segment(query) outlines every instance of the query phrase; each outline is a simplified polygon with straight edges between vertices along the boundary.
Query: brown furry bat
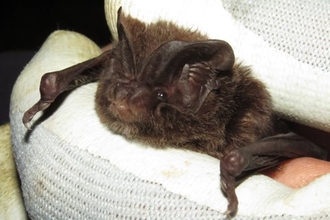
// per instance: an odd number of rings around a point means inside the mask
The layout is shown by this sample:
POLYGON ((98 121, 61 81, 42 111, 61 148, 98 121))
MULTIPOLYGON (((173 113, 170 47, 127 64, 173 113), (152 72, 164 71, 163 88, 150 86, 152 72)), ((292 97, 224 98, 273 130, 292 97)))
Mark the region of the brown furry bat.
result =
POLYGON ((26 126, 36 113, 47 108, 60 93, 94 81, 98 81, 98 87, 95 99, 97 113, 102 121, 112 132, 147 143, 155 147, 172 147, 189 149, 221 159, 221 186, 228 198, 229 204, 226 214, 231 215, 236 212, 238 204, 235 192, 235 186, 242 178, 258 170, 270 167, 288 158, 307 156, 322 158, 326 157, 325 151, 303 138, 287 130, 273 113, 270 96, 261 82, 252 77, 249 69, 235 62, 234 52, 229 44, 220 40, 211 40, 202 34, 181 28, 174 24, 161 21, 147 25, 128 16, 124 16, 118 10, 118 30, 119 40, 110 50, 95 58, 63 70, 45 74, 42 78, 40 87, 41 99, 24 114, 23 122, 26 126))

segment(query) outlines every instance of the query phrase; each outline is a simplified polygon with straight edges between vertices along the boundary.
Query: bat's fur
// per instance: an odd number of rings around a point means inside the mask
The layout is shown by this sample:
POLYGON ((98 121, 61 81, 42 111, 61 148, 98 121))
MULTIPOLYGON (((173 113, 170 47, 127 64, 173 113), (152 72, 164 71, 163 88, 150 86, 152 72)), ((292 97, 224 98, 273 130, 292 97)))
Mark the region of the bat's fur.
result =
POLYGON ((266 167, 272 166, 279 162, 291 157, 309 156, 324 159, 326 154, 324 151, 305 139, 285 129, 273 113, 271 99, 264 85, 252 76, 249 68, 235 62, 234 52, 229 44, 220 40, 211 40, 198 32, 185 29, 168 22, 161 21, 148 25, 130 17, 121 15, 119 9, 118 30, 119 40, 110 50, 95 58, 60 71, 45 74, 42 78, 40 86, 41 99, 24 114, 22 123, 27 124, 37 112, 46 109, 63 91, 77 87, 89 82, 98 80, 98 87, 95 98, 96 110, 102 122, 112 131, 128 138, 138 140, 156 147, 170 147, 184 148, 208 154, 221 160, 221 186, 227 195, 229 203, 226 214, 233 214, 237 209, 238 202, 235 192, 235 186, 237 178, 266 167))
MULTIPOLYGON (((99 82, 99 87, 96 96, 97 111, 103 123, 107 124, 112 131, 133 139, 138 139, 154 146, 160 146, 183 147, 208 154, 215 157, 220 158, 230 150, 246 145, 266 136, 273 135, 273 127, 272 109, 270 97, 262 83, 252 77, 248 68, 236 63, 233 68, 221 80, 221 88, 209 94, 199 111, 195 114, 183 114, 173 109, 162 109, 162 117, 158 118, 152 103, 146 103, 142 106, 150 110, 141 109, 131 105, 127 108, 134 108, 134 112, 139 112, 132 121, 127 121, 128 110, 122 120, 113 114, 109 108, 114 98, 111 91, 115 86, 111 80, 104 80, 109 78, 107 71, 105 71, 99 82)), ((145 61, 151 52, 167 41, 174 40, 193 41, 208 39, 198 32, 182 29, 171 23, 162 21, 148 25, 130 17, 123 17, 122 21, 134 52, 135 61, 138 69, 145 61)), ((144 94, 140 98, 140 102, 148 102, 144 94)), ((125 72, 125 69, 118 69, 117 72, 125 72)))

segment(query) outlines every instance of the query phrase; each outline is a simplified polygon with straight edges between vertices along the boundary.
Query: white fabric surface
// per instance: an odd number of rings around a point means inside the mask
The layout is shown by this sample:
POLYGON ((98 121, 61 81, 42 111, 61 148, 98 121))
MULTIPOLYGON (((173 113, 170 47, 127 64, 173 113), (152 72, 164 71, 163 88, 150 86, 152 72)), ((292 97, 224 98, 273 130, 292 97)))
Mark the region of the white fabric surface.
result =
MULTIPOLYGON (((46 72, 64 68, 100 54, 100 49, 92 42, 83 36, 73 32, 57 31, 50 36, 40 50, 22 72, 13 89, 10 113, 15 157, 22 182, 22 189, 27 210, 32 219, 157 219, 221 219, 228 203, 219 190, 219 161, 209 156, 187 151, 174 149, 158 150, 151 147, 127 142, 124 138, 114 135, 101 125, 94 109, 93 99, 96 88, 95 83, 78 88, 67 96, 51 116, 41 118, 43 113, 37 114, 33 121, 39 123, 30 132, 25 129, 21 121, 23 113, 39 99, 39 78, 46 72)), ((292 190, 263 175, 255 175, 244 182, 236 189, 240 203, 236 219, 325 219, 330 217, 330 191, 326 190, 330 184, 330 175, 325 175, 302 189, 292 190)), ((147 4, 157 4, 148 9, 154 13, 139 12, 147 19, 163 14, 158 9, 166 10, 182 22, 198 25, 203 23, 202 16, 197 16, 194 7, 200 6, 205 17, 223 15, 219 27, 225 25, 232 30, 222 34, 228 42, 233 33, 243 30, 244 35, 235 36, 233 42, 235 50, 240 43, 234 40, 244 37, 244 42, 248 40, 251 44, 241 43, 243 48, 236 52, 243 60, 247 59, 249 64, 260 66, 255 69, 262 69, 262 64, 267 61, 271 70, 272 64, 265 58, 284 53, 260 41, 261 37, 254 34, 233 18, 222 6, 220 1, 211 0, 203 1, 191 1, 184 7, 173 8, 174 3, 183 4, 184 0, 168 1, 151 1, 147 4), (256 46, 257 56, 243 50, 256 46), (182 15, 184 11, 189 13, 180 18, 176 15, 182 15), (188 14, 195 15, 193 20, 188 14), (261 56, 260 51, 266 52, 261 56)), ((122 1, 123 8, 136 16, 139 11, 138 6, 144 9, 143 0, 133 2, 122 1)), ((109 16, 117 10, 118 2, 113 0, 106 8, 109 22, 113 20, 109 16)), ((300 120, 316 123, 324 119, 326 112, 319 117, 302 119, 300 115, 293 116, 300 120)), ((213 30, 206 26, 203 30, 211 30, 210 36, 218 36, 222 29, 214 29, 217 20, 212 21, 213 30)), ((292 56, 287 55, 285 58, 273 56, 277 58, 291 61, 292 56)), ((279 84, 287 83, 278 73, 279 84)), ((278 107, 282 105, 279 98, 274 95, 278 107)), ((325 103, 329 100, 325 97, 325 103)))
POLYGON ((246 64, 252 66, 255 75, 265 83, 273 98, 275 109, 285 118, 330 132, 330 2, 325 0, 274 0, 270 1, 258 0, 174 0, 160 1, 138 0, 114 0, 106 2, 107 21, 112 33, 115 33, 116 11, 121 4, 124 11, 145 22, 150 22, 160 19, 172 21, 182 26, 200 30, 211 38, 215 38, 225 40, 231 44, 237 57, 246 64))

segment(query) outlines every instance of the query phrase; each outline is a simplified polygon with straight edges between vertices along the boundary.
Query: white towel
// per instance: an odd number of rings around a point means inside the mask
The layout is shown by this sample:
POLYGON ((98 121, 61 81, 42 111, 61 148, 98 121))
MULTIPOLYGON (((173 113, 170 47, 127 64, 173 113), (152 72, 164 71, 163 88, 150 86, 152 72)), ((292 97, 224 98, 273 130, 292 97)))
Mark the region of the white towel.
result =
MULTIPOLYGON (((95 83, 78 88, 68 95, 52 115, 43 120, 30 132, 26 130, 21 121, 23 113, 39 99, 39 82, 43 73, 64 68, 100 54, 100 49, 87 38, 77 33, 65 31, 56 31, 49 37, 40 50, 22 72, 15 85, 12 93, 10 115, 15 158, 22 183, 22 190, 27 211, 32 219, 215 219, 224 218, 222 214, 226 209, 227 201, 220 191, 219 161, 209 156, 188 151, 168 148, 163 150, 128 142, 120 136, 114 135, 101 124, 94 110, 94 95, 96 88, 95 83)), ((326 190, 330 184, 330 174, 319 178, 307 186, 297 190, 290 189, 263 175, 254 175, 236 189, 240 204, 236 219, 325 219, 330 217, 330 190, 326 190)), ((208 5, 209 1, 191 1, 184 7, 172 10, 173 15, 179 10, 197 13, 191 7, 203 4, 208 5)), ((263 58, 269 56, 268 52, 272 51, 277 54, 282 52, 268 46, 266 49, 256 48, 259 53, 262 49, 267 53, 259 57, 255 63, 248 59, 248 63, 253 65, 265 62, 263 58)), ((144 1, 121 2, 124 10, 133 9, 144 1)), ((174 2, 168 1, 163 5, 159 0, 157 6, 147 10, 155 11, 153 16, 162 15, 157 10, 168 4, 173 7, 174 2)), ((209 14, 203 8, 203 15, 208 16, 216 11, 216 7, 207 6, 211 10, 209 14)), ((313 124, 324 119, 326 113, 314 118, 313 124)), ((230 24, 240 26, 231 30, 243 29, 243 25, 233 20, 230 24)), ((41 117, 43 113, 38 113, 33 122, 41 117)), ((289 83, 278 75, 281 83, 289 83)), ((281 98, 278 98, 276 106, 281 106, 281 98)), ((228 11, 219 9, 231 18, 228 11)), ((214 1, 218 7, 222 6, 221 2, 214 1)), ((147 19, 152 13, 143 13, 147 19)), ((302 115, 294 110, 300 120, 302 115)), ((175 0, 176 5, 185 1, 175 0)), ((311 122, 312 118, 301 120, 311 122)), ((186 17, 187 22, 195 23, 186 17)), ((236 52, 239 56, 245 52, 236 52)), ((110 10, 117 11, 117 6, 110 10)), ((247 39, 253 35, 246 34, 247 39)), ((105 9, 109 12, 109 4, 105 9)), ((330 75, 325 72, 322 76, 330 75)), ((240 56, 243 61, 245 56, 240 56)), ((217 22, 213 20, 213 26, 217 22)))

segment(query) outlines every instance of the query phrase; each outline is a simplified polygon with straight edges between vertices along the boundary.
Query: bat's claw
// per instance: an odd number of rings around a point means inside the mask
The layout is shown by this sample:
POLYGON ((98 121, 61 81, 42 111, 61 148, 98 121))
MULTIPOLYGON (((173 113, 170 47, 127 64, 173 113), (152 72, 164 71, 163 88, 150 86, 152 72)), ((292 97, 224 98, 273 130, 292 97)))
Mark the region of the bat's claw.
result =
POLYGON ((29 125, 28 123, 24 123, 25 128, 28 130, 32 130, 29 125))
POLYGON ((29 127, 29 122, 31 121, 35 114, 31 114, 30 110, 29 110, 25 112, 23 116, 22 121, 24 125, 27 130, 31 130, 30 125, 29 127))
POLYGON ((28 110, 24 113, 22 120, 23 123, 25 127, 29 130, 31 130, 29 123, 38 112, 44 110, 49 107, 51 102, 45 102, 40 100, 35 104, 28 110))
POLYGON ((224 213, 225 216, 226 214, 227 218, 228 219, 232 219, 232 217, 236 214, 238 206, 238 201, 236 200, 234 201, 229 201, 229 203, 227 207, 227 209, 224 213))
POLYGON ((224 213, 224 214, 226 217, 226 219, 231 220, 232 219, 231 212, 228 210, 227 209, 224 213))

